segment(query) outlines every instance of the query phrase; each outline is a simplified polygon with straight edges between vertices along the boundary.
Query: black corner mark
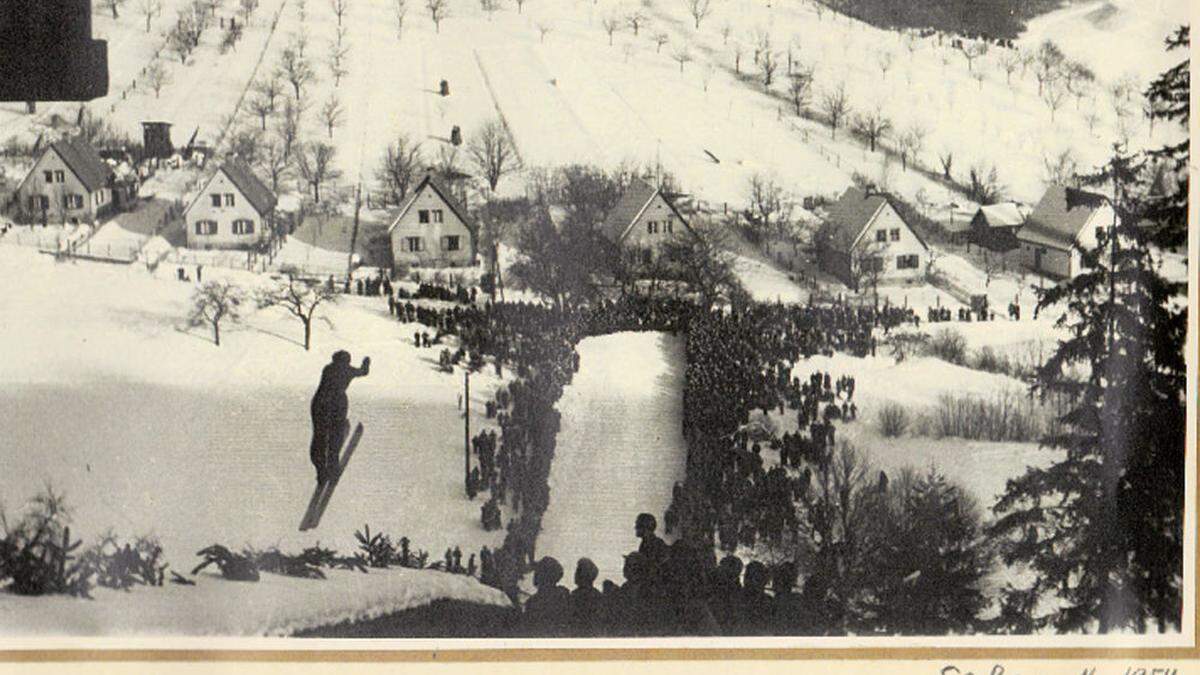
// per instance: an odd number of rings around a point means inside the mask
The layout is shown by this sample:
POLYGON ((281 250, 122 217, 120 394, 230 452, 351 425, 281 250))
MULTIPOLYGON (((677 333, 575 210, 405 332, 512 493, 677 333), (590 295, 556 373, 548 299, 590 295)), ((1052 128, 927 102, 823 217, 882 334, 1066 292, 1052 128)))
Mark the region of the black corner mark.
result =
POLYGON ((91 0, 2 0, 0 4, 0 101, 84 101, 106 96, 109 88, 107 41, 92 39, 91 0))

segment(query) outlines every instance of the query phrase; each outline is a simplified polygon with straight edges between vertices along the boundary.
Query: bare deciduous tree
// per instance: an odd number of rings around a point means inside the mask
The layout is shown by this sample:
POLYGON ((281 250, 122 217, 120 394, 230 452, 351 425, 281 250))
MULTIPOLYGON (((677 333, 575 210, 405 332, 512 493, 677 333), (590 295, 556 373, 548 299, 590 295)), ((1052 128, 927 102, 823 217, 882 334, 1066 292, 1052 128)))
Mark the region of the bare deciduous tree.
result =
POLYGON ((518 14, 523 14, 523 7, 527 0, 514 0, 518 8, 518 14))
POLYGON ((256 295, 256 303, 259 308, 279 307, 295 318, 302 324, 304 332, 303 346, 306 351, 310 350, 312 329, 317 310, 324 302, 337 302, 337 293, 335 289, 320 282, 311 282, 299 279, 288 273, 286 283, 279 283, 273 287, 259 290, 256 295))
POLYGON ((868 142, 870 151, 875 152, 877 143, 891 131, 893 122, 884 114, 881 106, 876 106, 875 108, 855 116, 852 125, 854 132, 868 142))
POLYGON ((656 45, 656 53, 661 53, 662 47, 669 43, 670 40, 668 34, 664 32, 658 32, 653 35, 653 40, 656 45))
POLYGON ((328 137, 332 139, 334 129, 342 123, 344 116, 344 111, 335 93, 331 95, 324 103, 320 111, 320 118, 323 125, 327 130, 328 137))
POLYGON ((421 169, 423 161, 420 143, 414 141, 406 134, 401 134, 394 143, 389 145, 376 173, 376 179, 383 187, 392 203, 399 205, 407 198, 409 190, 421 169))
POLYGON ((647 18, 646 14, 640 10, 634 9, 629 12, 625 18, 627 23, 632 30, 635 37, 639 35, 640 27, 646 22, 647 18))
POLYGON ((685 64, 693 59, 687 44, 681 42, 672 49, 672 59, 679 63, 680 71, 681 75, 683 73, 685 64))
POLYGON ((774 74, 778 67, 778 61, 775 52, 768 49, 760 52, 758 63, 762 77, 762 82, 764 87, 769 89, 774 81, 774 74))
POLYGON ((449 16, 449 8, 447 0, 426 0, 426 8, 429 12, 431 21, 435 24, 435 32, 440 33, 440 25, 442 21, 449 16))
POLYGON ((158 98, 162 88, 171 82, 171 77, 170 73, 159 60, 154 60, 146 69, 144 77, 147 84, 155 93, 155 98, 158 98))
POLYGON ((1057 78, 1066 58, 1057 45, 1050 40, 1046 40, 1038 47, 1033 56, 1033 61, 1036 65, 1035 76, 1038 82, 1038 92, 1039 96, 1043 95, 1044 86, 1057 78))
POLYGON ((119 8, 123 5, 125 0, 102 0, 102 5, 111 11, 113 20, 119 18, 118 12, 119 8))
POLYGON ((913 122, 906 129, 901 136, 900 141, 902 167, 906 172, 909 162, 916 163, 924 144, 927 131, 919 122, 913 122))
POLYGON ((263 142, 259 157, 259 165, 270 178, 272 192, 278 194, 281 181, 287 176, 289 165, 288 159, 284 154, 281 142, 274 139, 269 139, 263 142))
POLYGON ((501 119, 493 119, 483 124, 476 132, 467 145, 468 155, 478 171, 483 175, 493 193, 501 178, 505 175, 514 171, 518 160, 516 150, 501 119))
POLYGON ((296 146, 299 141, 299 133, 302 114, 302 109, 296 101, 289 97, 285 101, 283 110, 276 127, 276 133, 282 144, 285 158, 291 159, 296 146))
POLYGON ((1011 79, 1013 74, 1021 64, 1021 54, 1012 50, 1006 50, 1000 60, 1000 64, 1006 75, 1006 83, 1011 85, 1011 79))
POLYGON ((408 9, 407 0, 393 0, 392 6, 393 10, 393 15, 396 21, 398 37, 401 37, 403 33, 404 23, 408 9))
POLYGON ((733 27, 729 22, 725 22, 720 29, 720 33, 722 37, 723 44, 728 44, 729 37, 730 37, 733 31, 733 27))
POLYGON ((535 25, 539 33, 540 42, 544 44, 545 36, 553 31, 553 26, 546 22, 539 21, 535 25))
POLYGON ((248 22, 250 18, 258 8, 260 0, 240 0, 238 10, 238 14, 241 16, 243 23, 248 22))
POLYGON ((310 63, 302 54, 297 47, 289 46, 283 50, 279 65, 279 74, 292 85, 295 98, 298 100, 302 99, 302 88, 315 77, 310 63))
POLYGON ((613 45, 614 34, 620 29, 621 23, 620 18, 615 15, 611 15, 604 17, 601 21, 602 27, 608 37, 608 41, 609 47, 613 45))
POLYGON ((500 0, 479 0, 481 9, 488 17, 489 21, 491 20, 495 12, 500 9, 500 0))
POLYGON ((335 88, 340 87, 340 80, 347 74, 346 63, 346 59, 349 48, 339 43, 331 43, 327 63, 330 74, 334 81, 335 88))
POLYGON ((688 12, 694 21, 694 28, 698 30, 702 20, 710 15, 712 10, 712 0, 683 0, 688 12))
POLYGON ((1068 93, 1066 87, 1056 80, 1049 83, 1044 89, 1042 93, 1042 98, 1051 112, 1051 121, 1054 122, 1057 110, 1061 107, 1068 93))
POLYGON ((1067 148, 1058 153, 1043 155, 1044 179, 1048 185, 1066 185, 1074 183, 1078 168, 1078 164, 1071 149, 1067 148))
POLYGON ((188 319, 189 327, 211 326, 215 345, 220 347, 220 325, 224 321, 236 322, 239 318, 239 308, 244 296, 242 289, 236 285, 226 280, 213 280, 205 283, 194 292, 192 299, 192 309, 188 319))
POLYGON ((894 63, 894 53, 886 49, 880 51, 876 56, 876 60, 882 74, 885 79, 888 73, 894 63))
POLYGON ((341 176, 341 172, 334 167, 335 149, 332 145, 321 142, 303 144, 295 150, 295 163, 297 171, 303 180, 312 188, 313 199, 318 205, 321 201, 321 185, 336 180, 341 176))
POLYGON ((850 107, 844 84, 840 84, 837 88, 825 92, 821 101, 821 108, 826 116, 831 127, 831 137, 836 139, 836 132, 850 112, 850 107))
POLYGON ((986 42, 970 42, 964 44, 961 51, 968 64, 969 70, 973 72, 973 64, 976 59, 986 54, 988 50, 988 46, 986 42))
POLYGON ((801 66, 794 69, 790 78, 788 91, 797 116, 802 116, 812 97, 815 69, 811 66, 801 66))
POLYGON ((792 197, 774 177, 756 172, 748 180, 748 205, 746 215, 754 234, 758 237, 766 237, 778 234, 790 224, 795 205, 792 197))
POLYGON ((150 33, 151 25, 153 19, 161 14, 162 10, 162 0, 138 0, 138 9, 145 20, 145 32, 150 33))
POLYGON ((342 26, 343 20, 349 6, 349 0, 330 0, 331 8, 336 17, 338 27, 342 26))
POLYGON ((952 176, 952 172, 954 157, 953 151, 949 149, 945 149, 938 154, 939 161, 942 168, 943 178, 948 181, 953 180, 952 176))

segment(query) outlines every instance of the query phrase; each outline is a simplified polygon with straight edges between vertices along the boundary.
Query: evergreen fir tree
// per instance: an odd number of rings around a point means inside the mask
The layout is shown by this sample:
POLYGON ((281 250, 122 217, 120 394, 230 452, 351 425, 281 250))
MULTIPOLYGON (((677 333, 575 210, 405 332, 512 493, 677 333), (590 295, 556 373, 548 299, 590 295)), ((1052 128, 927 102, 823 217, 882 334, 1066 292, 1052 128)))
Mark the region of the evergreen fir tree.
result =
MULTIPOLYGON (((1149 204, 1147 217, 1158 225, 1153 235, 1157 245, 1168 248, 1185 245, 1187 233, 1187 203, 1189 168, 1189 138, 1185 135, 1181 141, 1148 153, 1152 159, 1160 163, 1163 170, 1163 184, 1155 186, 1152 195, 1158 197, 1149 204)), ((1153 119, 1178 123, 1186 132, 1189 124, 1190 82, 1189 50, 1190 42, 1190 26, 1180 26, 1166 41, 1167 50, 1185 49, 1184 58, 1180 63, 1161 74, 1150 86, 1146 93, 1151 106, 1153 119)))
MULTIPOLYGON (((1066 450, 1065 458, 1045 468, 1031 468, 1022 477, 1010 481, 995 510, 1000 517, 992 531, 1009 538, 1004 560, 1028 564, 1038 577, 1030 589, 1007 588, 1002 609, 1010 630, 1106 631, 1127 627, 1145 631, 1152 620, 1158 631, 1181 626, 1186 367, 1183 352, 1187 325, 1183 284, 1164 279, 1158 271, 1159 248, 1186 234, 1186 177, 1183 193, 1156 193, 1151 165, 1156 158, 1130 157, 1118 146, 1110 163, 1084 183, 1106 188, 1108 196, 1076 191, 1068 192, 1068 203, 1109 204, 1115 214, 1111 229, 1102 229, 1093 248, 1080 250, 1084 272, 1041 295, 1040 311, 1061 304, 1067 309, 1058 323, 1070 334, 1038 373, 1034 387, 1044 396, 1058 396, 1070 401, 1061 431, 1043 440, 1045 445, 1066 450), (1055 603, 1041 603, 1049 594, 1057 597, 1055 603)), ((1186 69, 1169 71, 1151 90, 1172 91, 1187 80, 1186 69)), ((1172 160, 1187 163, 1186 144, 1168 153, 1172 160)), ((1187 44, 1187 28, 1176 33, 1176 42, 1187 44)))
POLYGON ((979 615, 989 604, 983 590, 983 581, 992 568, 993 555, 982 534, 979 510, 969 496, 933 468, 918 477, 903 474, 893 483, 890 507, 876 547, 868 580, 874 628, 891 634, 924 635, 973 632, 980 624, 979 615))

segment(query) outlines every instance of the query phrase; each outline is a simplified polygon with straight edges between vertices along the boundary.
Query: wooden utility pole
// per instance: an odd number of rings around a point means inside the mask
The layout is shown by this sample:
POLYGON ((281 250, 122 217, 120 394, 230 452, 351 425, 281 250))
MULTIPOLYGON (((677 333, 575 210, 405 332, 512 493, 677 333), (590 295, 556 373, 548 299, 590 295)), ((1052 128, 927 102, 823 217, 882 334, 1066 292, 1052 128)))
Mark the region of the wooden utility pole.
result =
MULTIPOLYGON (((469 485, 471 468, 470 461, 470 381, 470 369, 464 369, 464 486, 469 485)), ((468 496, 471 494, 468 489, 468 496)))
POLYGON ((348 257, 347 280, 351 280, 353 271, 353 264, 356 245, 359 229, 359 224, 361 205, 361 182, 355 187, 355 206, 353 224, 352 235, 348 257))

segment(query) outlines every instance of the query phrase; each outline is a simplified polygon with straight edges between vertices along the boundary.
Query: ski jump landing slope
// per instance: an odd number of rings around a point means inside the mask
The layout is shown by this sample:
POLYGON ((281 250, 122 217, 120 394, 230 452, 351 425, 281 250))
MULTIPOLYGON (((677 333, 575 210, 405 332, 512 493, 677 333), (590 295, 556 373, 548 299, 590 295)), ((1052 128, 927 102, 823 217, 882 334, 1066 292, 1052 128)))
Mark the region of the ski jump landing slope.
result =
POLYGON ((626 332, 585 339, 578 346, 581 368, 557 405, 563 418, 549 480, 550 500, 538 541, 537 556, 554 556, 563 566, 568 586, 578 557, 589 557, 599 566, 600 578, 622 582, 623 554, 637 549, 638 542, 633 533, 636 514, 649 511, 659 519, 659 535, 663 534, 663 515, 670 502, 673 484, 684 479, 686 448, 681 428, 684 354, 681 338, 655 332, 626 332))

